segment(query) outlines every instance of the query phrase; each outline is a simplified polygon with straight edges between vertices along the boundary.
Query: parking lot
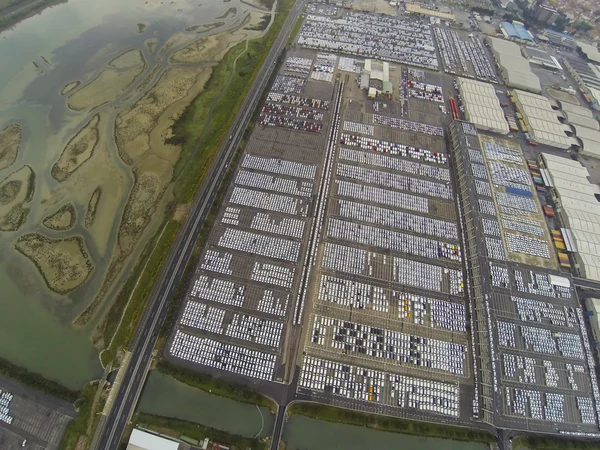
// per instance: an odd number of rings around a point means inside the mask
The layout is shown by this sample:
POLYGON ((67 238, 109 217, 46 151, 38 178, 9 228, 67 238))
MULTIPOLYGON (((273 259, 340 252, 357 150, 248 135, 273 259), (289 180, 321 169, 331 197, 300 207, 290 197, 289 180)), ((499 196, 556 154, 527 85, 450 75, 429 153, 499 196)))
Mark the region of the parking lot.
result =
POLYGON ((294 344, 290 333, 291 315, 295 310, 300 268, 307 241, 307 225, 313 213, 317 186, 315 182, 321 169, 325 139, 323 131, 330 119, 333 82, 311 78, 318 60, 317 52, 294 49, 286 57, 260 109, 259 119, 209 234, 168 348, 167 357, 178 363, 201 370, 226 372, 250 380, 271 381, 282 380, 289 375, 287 360, 293 353, 294 344))
MULTIPOLYGON (((365 101, 365 95, 349 82, 344 89, 344 101, 328 203, 316 265, 308 297, 311 312, 304 324, 304 354, 298 388, 300 396, 338 405, 350 402, 353 408, 396 415, 415 414, 424 419, 448 423, 468 420, 472 401, 472 380, 471 351, 468 343, 462 265, 463 251, 459 242, 455 197, 441 127, 430 124, 443 121, 445 113, 434 106, 429 124, 401 117, 399 109, 389 105, 373 113, 373 104, 365 101)), ((416 78, 412 73, 409 91, 428 95, 411 95, 411 101, 434 105, 442 104, 443 87, 416 78)))
MULTIPOLYGON (((480 331, 492 328, 489 340, 481 343, 488 348, 492 369, 484 374, 493 387, 497 403, 494 420, 496 425, 532 431, 557 432, 598 432, 593 399, 599 400, 594 365, 590 364, 588 335, 582 331, 583 314, 577 300, 572 280, 546 268, 550 259, 536 249, 547 246, 548 230, 541 214, 537 196, 533 195, 531 178, 524 168, 525 161, 520 149, 501 140, 480 136, 481 147, 472 137, 479 134, 469 123, 458 123, 451 131, 458 172, 463 174, 461 181, 467 189, 461 199, 469 210, 474 207, 471 224, 467 225, 467 234, 474 232, 477 237, 470 241, 482 249, 475 252, 470 264, 478 266, 473 276, 481 276, 482 293, 472 301, 489 312, 485 320, 478 320, 475 326, 480 331), (510 236, 528 236, 530 240, 514 242, 510 236), (470 143, 465 145, 467 135, 470 143)), ((483 396, 484 404, 493 405, 490 398, 483 396)))
POLYGON ((10 450, 22 449, 25 440, 27 449, 57 449, 61 441, 66 428, 75 415, 73 407, 65 402, 39 393, 4 377, 0 377, 0 448, 10 450))

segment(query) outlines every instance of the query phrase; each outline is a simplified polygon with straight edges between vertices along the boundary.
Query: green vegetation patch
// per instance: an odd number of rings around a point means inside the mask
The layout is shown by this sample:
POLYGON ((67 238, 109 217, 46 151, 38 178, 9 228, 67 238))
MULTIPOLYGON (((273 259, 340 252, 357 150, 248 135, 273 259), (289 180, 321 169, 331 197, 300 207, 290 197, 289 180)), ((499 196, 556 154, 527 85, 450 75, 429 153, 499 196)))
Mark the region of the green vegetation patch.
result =
POLYGON ((86 385, 82 390, 79 397, 75 403, 76 408, 78 409, 78 414, 76 418, 70 422, 65 431, 63 438, 59 447, 59 450, 74 450, 77 446, 80 436, 86 436, 88 431, 90 419, 92 415, 93 402, 98 386, 97 381, 86 385))
POLYGON ((0 358, 0 374, 7 376, 20 382, 27 386, 40 391, 44 393, 67 401, 73 403, 79 396, 78 392, 65 387, 54 381, 45 378, 38 373, 30 371, 22 367, 18 366, 3 358, 0 358))
POLYGON ((525 437, 518 437, 513 440, 513 448, 518 448, 519 444, 532 450, 573 449, 595 450, 600 449, 600 442, 596 441, 576 440, 566 438, 533 436, 529 436, 525 437))
POLYGON ((140 257, 140 261, 147 260, 147 265, 138 264, 133 274, 121 290, 105 319, 103 330, 105 343, 110 342, 111 337, 114 336, 110 345, 102 354, 102 361, 104 366, 114 360, 117 350, 127 346, 133 335, 143 312, 157 276, 167 256, 172 243, 176 236, 179 229, 180 223, 169 219, 164 227, 164 231, 156 236, 146 247, 145 251, 151 252, 149 259, 140 257))
POLYGON ((201 441, 207 438, 211 441, 220 443, 234 449, 243 449, 260 450, 269 448, 267 443, 254 439, 245 438, 241 436, 224 432, 224 431, 183 420, 141 413, 137 416, 136 425, 139 427, 148 429, 178 439, 185 435, 187 441, 190 438, 197 441, 201 441))
POLYGON ((438 438, 475 442, 487 443, 495 441, 495 437, 486 432, 463 428, 424 422, 419 422, 390 417, 375 415, 323 405, 312 403, 294 403, 287 410, 289 415, 300 414, 315 419, 358 426, 363 426, 381 431, 438 438))
POLYGON ((291 46, 294 42, 297 36, 301 29, 304 18, 301 14, 296 21, 293 28, 287 41, 286 46, 287 47, 291 46))
POLYGON ((254 404, 260 406, 264 406, 270 409, 274 408, 273 402, 267 398, 245 386, 227 382, 221 379, 215 378, 207 374, 200 373, 176 366, 162 359, 157 365, 157 370, 164 374, 169 375, 186 384, 192 387, 197 388, 212 394, 228 398, 245 403, 254 404))
POLYGON ((175 169, 175 178, 174 195, 178 203, 187 203, 192 200, 222 141, 226 138, 226 134, 256 75, 261 67, 285 20, 293 4, 293 0, 281 0, 280 11, 265 36, 248 42, 248 49, 243 41, 229 50, 223 59, 213 71, 204 92, 194 99, 191 104, 174 124, 173 129, 174 137, 170 139, 169 143, 182 146, 182 152, 175 169), (233 62, 238 55, 235 73, 233 71, 233 62), (188 164, 193 158, 194 164, 188 164), (229 86, 226 82, 231 79, 229 86), (198 141, 202 137, 201 141, 198 146, 198 141))

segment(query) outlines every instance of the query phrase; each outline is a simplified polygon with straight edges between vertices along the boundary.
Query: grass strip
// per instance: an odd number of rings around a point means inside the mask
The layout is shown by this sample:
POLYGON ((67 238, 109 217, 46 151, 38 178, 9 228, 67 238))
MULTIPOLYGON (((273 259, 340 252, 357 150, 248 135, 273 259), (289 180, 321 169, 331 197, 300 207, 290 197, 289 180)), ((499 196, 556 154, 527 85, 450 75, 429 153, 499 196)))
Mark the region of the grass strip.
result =
POLYGON ((104 332, 105 343, 110 341, 110 336, 114 336, 109 346, 101 355, 104 366, 114 360, 117 350, 127 346, 135 331, 159 272, 166 258, 179 229, 181 223, 168 219, 161 233, 156 235, 146 247, 150 252, 149 259, 140 257, 140 261, 148 260, 145 267, 140 263, 119 294, 109 312, 105 321, 104 332))
POLYGON ((65 400, 71 403, 75 402, 79 396, 79 392, 68 388, 52 380, 47 379, 37 372, 33 372, 10 362, 4 358, 0 358, 0 374, 13 379, 31 388, 52 396, 65 400))
POLYGON ((207 438, 211 441, 220 443, 234 449, 266 450, 269 446, 264 442, 262 442, 257 439, 251 439, 199 424, 183 420, 141 413, 137 416, 136 425, 139 427, 148 429, 164 435, 179 439, 182 435, 197 441, 201 441, 207 438))
POLYGON ((364 426, 375 430, 412 435, 424 436, 462 441, 489 443, 495 441, 495 437, 486 432, 471 429, 431 423, 413 421, 391 417, 375 415, 323 405, 312 403, 294 403, 287 410, 289 415, 300 414, 315 419, 358 426, 364 426))
POLYGON ((216 395, 232 399, 241 402, 266 407, 273 411, 274 405, 272 401, 262 395, 243 385, 230 383, 221 379, 213 377, 204 373, 199 373, 182 367, 176 366, 163 359, 157 363, 156 369, 162 373, 170 376, 190 386, 210 393, 216 395))
POLYGON ((286 47, 290 47, 292 45, 296 38, 301 28, 304 18, 301 14, 297 20, 291 32, 286 44, 286 47))
POLYGON ((89 422, 92 417, 92 410, 93 402, 98 386, 98 382, 93 382, 88 384, 82 389, 79 397, 75 403, 78 413, 77 417, 69 423, 66 430, 58 450, 74 450, 77 446, 80 436, 87 436, 87 432, 89 427, 89 422))
POLYGON ((513 448, 516 448, 520 445, 524 446, 532 450, 576 449, 589 450, 596 450, 600 449, 600 442, 589 440, 575 440, 567 438, 539 436, 526 436, 524 437, 518 437, 513 440, 513 448))
POLYGON ((278 35, 293 4, 293 0, 280 0, 274 21, 264 37, 249 41, 247 50, 243 41, 230 49, 211 75, 204 92, 200 93, 175 123, 173 127, 174 136, 168 142, 182 146, 182 152, 175 169, 176 179, 173 193, 178 203, 187 203, 192 200, 223 139, 227 138, 226 134, 254 79, 258 73, 270 49, 278 35), (244 54, 237 60, 236 69, 227 88, 223 90, 232 73, 233 60, 244 51, 244 54), (222 91, 223 95, 214 107, 210 119, 209 114, 214 101, 218 98, 222 91), (196 145, 206 125, 204 136, 199 146, 196 145), (194 164, 188 164, 193 157, 194 164))

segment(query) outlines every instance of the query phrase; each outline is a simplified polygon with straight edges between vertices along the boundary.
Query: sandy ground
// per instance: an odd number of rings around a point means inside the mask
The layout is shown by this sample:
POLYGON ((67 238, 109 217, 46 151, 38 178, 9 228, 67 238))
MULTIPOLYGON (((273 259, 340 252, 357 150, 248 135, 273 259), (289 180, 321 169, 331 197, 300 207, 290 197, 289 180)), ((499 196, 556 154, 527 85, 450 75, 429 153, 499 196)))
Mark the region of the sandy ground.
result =
POLYGON ((76 134, 66 145, 58 161, 53 166, 51 170, 51 174, 56 180, 60 182, 64 181, 83 164, 91 158, 99 142, 99 128, 100 116, 96 113, 76 134))
POLYGON ((94 191, 91 196, 86 209, 85 224, 85 228, 90 228, 94 223, 100 198, 102 194, 102 189, 99 185, 94 191))
POLYGON ((82 83, 79 81, 74 81, 65 85, 61 91, 60 90, 61 95, 66 95, 70 92, 72 91, 80 85, 82 83))
POLYGON ((76 219, 76 212, 73 203, 68 203, 62 207, 54 213, 47 217, 42 221, 43 225, 50 229, 58 231, 64 231, 70 229, 73 225, 76 219))
MULTIPOLYGON (((93 300, 74 322, 78 326, 84 326, 94 315, 97 309, 113 289, 128 259, 138 254, 150 230, 161 222, 164 206, 169 201, 174 166, 179 159, 181 148, 164 142, 172 135, 172 126, 185 109, 203 90, 212 72, 212 65, 220 60, 230 48, 238 42, 261 35, 260 31, 244 30, 243 27, 260 23, 264 12, 256 12, 246 15, 237 28, 190 43, 190 33, 175 33, 160 49, 161 54, 188 43, 188 47, 176 52, 178 56, 171 58, 169 62, 177 62, 176 66, 164 68, 158 63, 128 98, 145 91, 142 97, 134 104, 117 115, 114 128, 116 145, 122 161, 129 166, 134 179, 120 222, 115 245, 112 249, 111 260, 102 287, 93 300), (150 75, 161 73, 157 79, 150 75)), ((115 221, 115 210, 104 210, 103 203, 116 195, 108 193, 109 185, 99 183, 102 190, 90 230, 104 226, 111 230, 115 221)), ((103 345, 98 332, 92 339, 98 345, 103 345)), ((90 163, 75 172, 73 178, 89 166, 96 166, 90 163)), ((92 189, 87 198, 92 205, 92 189)), ((92 159, 97 158, 95 151, 92 159)))
POLYGON ((577 98, 577 97, 566 92, 551 88, 547 88, 547 93, 552 97, 558 100, 567 102, 576 105, 580 105, 580 101, 577 98))
POLYGON ((158 42, 158 39, 154 38, 150 38, 144 42, 144 44, 150 54, 154 53, 155 50, 158 42))
POLYGON ((29 210, 23 206, 30 201, 33 195, 35 179, 35 175, 31 167, 26 165, 7 176, 0 184, 0 231, 15 231, 23 224, 27 217, 29 210))
POLYGON ((372 12, 378 14, 382 14, 396 16, 397 11, 395 7, 390 6, 387 2, 380 1, 366 0, 351 0, 349 4, 350 8, 362 11, 367 11, 372 12))
POLYGON ((51 239, 37 233, 32 233, 20 237, 14 247, 35 264, 50 289, 59 293, 65 293, 77 289, 86 281, 93 270, 93 265, 86 251, 82 238, 78 236, 65 239, 51 239))
POLYGON ((16 124, 9 125, 0 132, 0 171, 8 167, 14 163, 17 157, 22 135, 22 129, 20 125, 16 124))
POLYGON ((68 105, 72 110, 79 111, 92 109, 111 101, 115 99, 126 90, 145 69, 146 64, 140 49, 133 49, 114 59, 108 63, 109 69, 103 70, 91 81, 68 96, 68 105))

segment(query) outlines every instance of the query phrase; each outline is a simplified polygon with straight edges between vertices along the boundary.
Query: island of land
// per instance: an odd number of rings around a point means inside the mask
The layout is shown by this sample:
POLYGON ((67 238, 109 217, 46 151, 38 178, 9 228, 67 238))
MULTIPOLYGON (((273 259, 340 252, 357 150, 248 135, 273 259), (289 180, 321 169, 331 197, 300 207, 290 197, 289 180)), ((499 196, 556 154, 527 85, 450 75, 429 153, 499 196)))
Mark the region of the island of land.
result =
POLYGON ((22 127, 18 124, 10 124, 0 132, 0 171, 10 166, 15 162, 17 157, 22 135, 22 127))
POLYGON ((58 231, 65 231, 72 228, 76 220, 76 213, 74 205, 71 203, 67 203, 55 212, 43 219, 43 225, 50 229, 58 231))
POLYGON ((25 221, 30 209, 23 206, 30 202, 33 196, 35 186, 35 174, 30 166, 26 165, 8 175, 5 179, 0 182, 0 231, 17 231, 25 221))

